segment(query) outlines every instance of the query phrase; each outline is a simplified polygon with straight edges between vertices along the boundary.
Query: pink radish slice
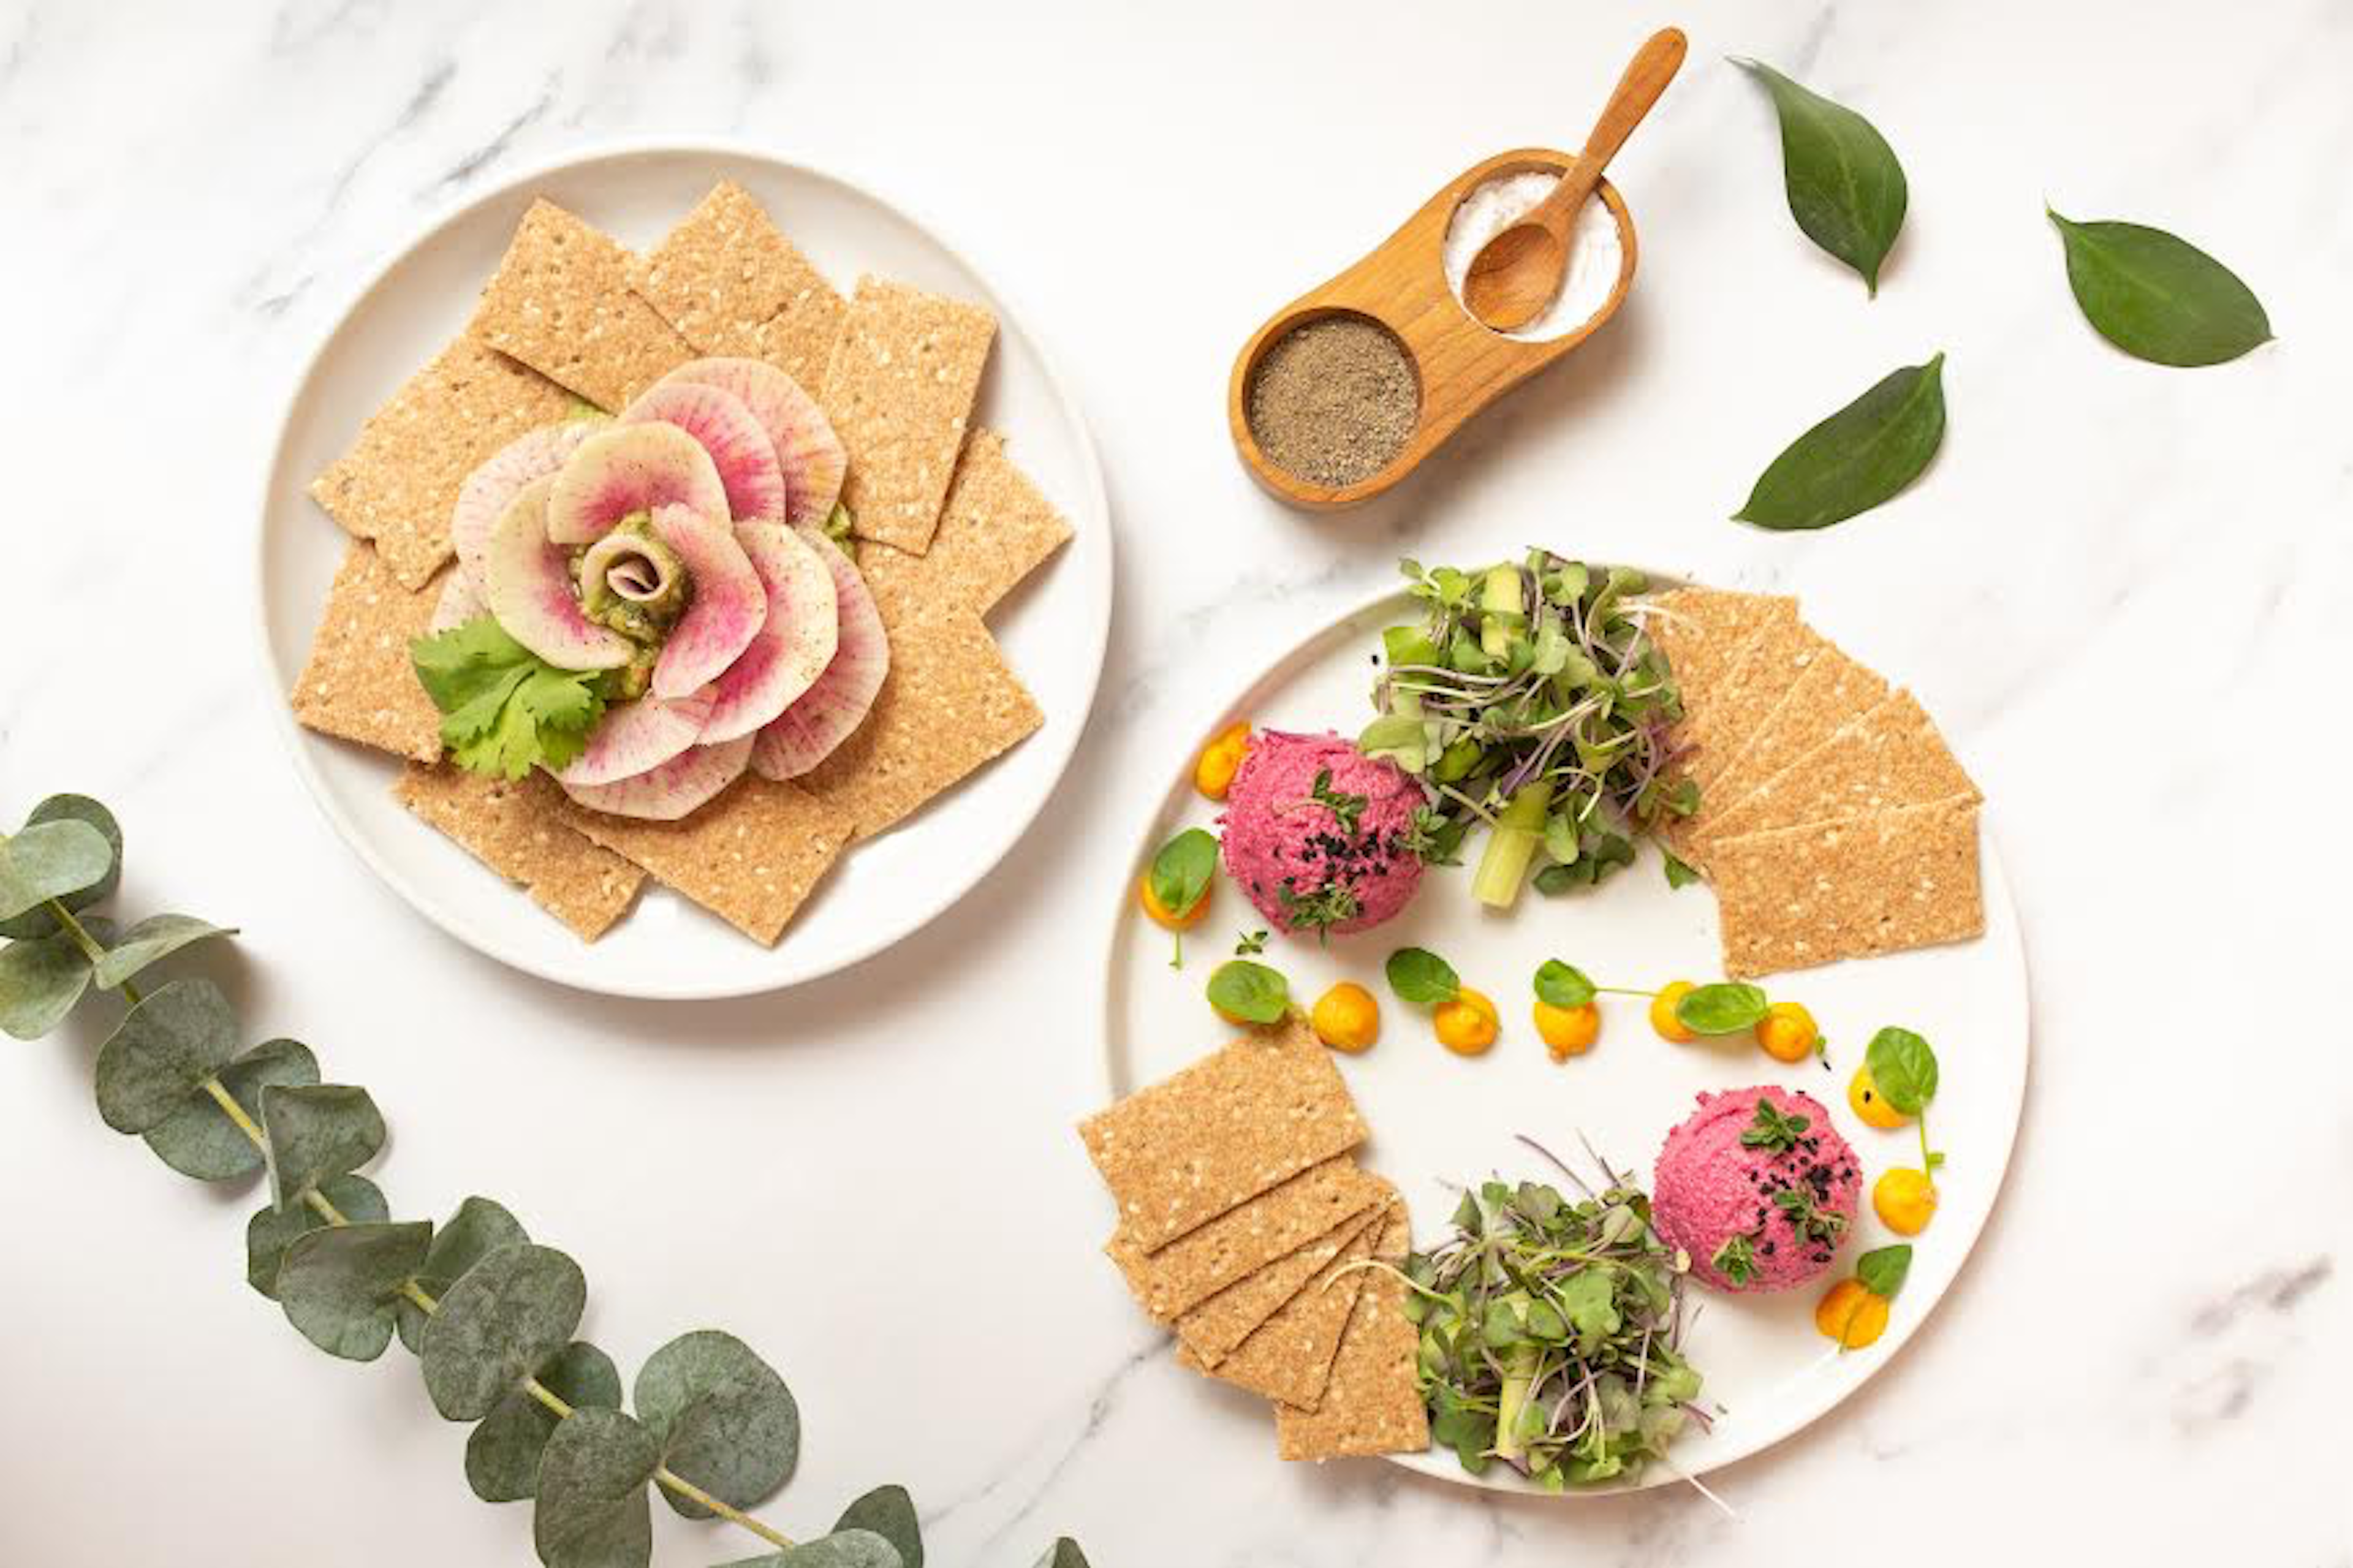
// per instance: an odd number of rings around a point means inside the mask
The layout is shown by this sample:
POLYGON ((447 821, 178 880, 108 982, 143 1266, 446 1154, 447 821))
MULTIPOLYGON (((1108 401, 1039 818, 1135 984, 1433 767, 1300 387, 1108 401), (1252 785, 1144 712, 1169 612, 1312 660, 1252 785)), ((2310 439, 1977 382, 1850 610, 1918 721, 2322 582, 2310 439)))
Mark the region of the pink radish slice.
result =
POLYGON ((617 633, 586 619, 575 591, 566 551, 550 541, 545 529, 552 479, 543 478, 524 487, 493 524, 484 554, 484 597, 495 619, 510 636, 553 666, 573 670, 615 668, 630 662, 636 647, 617 633))
POLYGON ((477 587, 475 579, 462 567, 448 575, 428 623, 428 633, 435 635, 452 629, 488 613, 488 607, 477 587))
POLYGON ((623 426, 659 422, 682 429, 702 445, 712 459, 728 499, 729 515, 735 521, 784 521, 786 511, 786 482, 770 437, 740 399, 723 388, 702 384, 673 383, 658 384, 642 395, 619 416, 623 426))
POLYGON ((676 503, 712 518, 727 515, 727 493, 709 452, 694 437, 676 426, 658 422, 605 428, 583 440, 557 473, 548 503, 548 536, 560 544, 586 544, 599 539, 626 516, 676 503))
POLYGON ((697 745, 644 773, 601 785, 563 785, 567 795, 579 805, 611 815, 649 820, 678 820, 708 802, 744 773, 753 749, 753 737, 709 746, 697 745))
POLYGON ((677 757, 696 743, 712 710, 712 698, 707 689, 671 700, 649 696, 607 710, 578 758, 554 776, 565 787, 605 785, 643 773, 677 757))
POLYGON ((524 485, 555 473, 584 439, 607 424, 602 417, 575 420, 527 431, 480 465, 463 481, 450 516, 451 541, 464 574, 480 589, 482 559, 491 526, 524 485))
POLYGON ((752 766, 764 776, 775 780, 793 779, 809 772, 834 751, 864 722, 889 672, 890 654, 887 636, 871 595, 857 567, 839 547, 814 530, 801 530, 801 537, 815 547, 830 570, 837 592, 839 628, 836 653, 821 676, 804 695, 759 732, 752 766))
POLYGON ((654 533, 681 557, 691 585, 691 601, 670 632, 653 669, 650 688, 656 697, 680 698, 718 679, 745 650, 760 632, 767 615, 767 594, 756 571, 727 524, 678 505, 663 505, 651 513, 654 533))
POLYGON ((760 577, 767 596, 767 617, 755 639, 714 683, 717 699, 701 738, 708 743, 748 735, 775 720, 814 684, 837 652, 839 596, 828 564, 805 540, 778 523, 741 523, 735 534, 760 577))
POLYGON ((787 522, 822 526, 839 499, 847 466, 847 456, 826 415, 793 377, 765 362, 754 359, 722 357, 691 361, 669 373, 657 385, 684 382, 712 385, 732 394, 745 405, 769 437, 786 482, 787 522))

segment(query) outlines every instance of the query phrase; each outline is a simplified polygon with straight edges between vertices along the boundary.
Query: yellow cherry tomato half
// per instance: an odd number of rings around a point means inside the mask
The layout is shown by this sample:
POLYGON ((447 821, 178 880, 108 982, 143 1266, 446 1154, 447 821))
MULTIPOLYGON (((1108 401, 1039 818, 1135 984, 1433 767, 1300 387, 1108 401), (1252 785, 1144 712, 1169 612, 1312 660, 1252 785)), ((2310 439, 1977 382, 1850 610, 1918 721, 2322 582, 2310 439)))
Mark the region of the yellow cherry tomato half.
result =
POLYGON ((1194 783, 1198 793, 1208 799, 1221 801, 1226 798, 1233 778, 1248 749, 1250 729, 1248 721, 1233 723, 1208 741, 1198 754, 1194 768, 1194 783))
POLYGON ((1767 1055, 1783 1063, 1797 1063, 1814 1052, 1820 1040, 1820 1031, 1808 1009, 1797 1002, 1772 1003, 1765 1017, 1754 1026, 1754 1036, 1767 1055))
POLYGON ((1482 1055, 1493 1046, 1498 1034, 1498 1015, 1493 1003, 1483 994, 1466 986, 1461 987, 1453 999, 1437 1005, 1433 1012, 1433 1021, 1438 1038, 1450 1050, 1463 1056, 1482 1055))
POLYGON ((1311 1026, 1318 1038, 1328 1047, 1350 1055, 1366 1050, 1377 1040, 1380 1020, 1378 1003, 1366 988, 1351 981, 1335 984, 1317 1000, 1311 1013, 1311 1026))
POLYGON ((1138 903, 1150 919, 1165 929, 1174 931, 1190 930, 1206 917, 1212 900, 1214 880, 1190 910, 1181 915, 1171 910, 1157 899, 1152 889, 1150 872, 1139 876, 1137 886, 1138 903))
POLYGON ((1590 1002, 1573 1007, 1563 1007, 1539 1000, 1534 1004, 1533 1016, 1536 1029, 1555 1061, 1564 1060, 1570 1056, 1583 1054, 1596 1043, 1602 1023, 1597 1007, 1590 1002))
POLYGON ((1822 1335, 1838 1342, 1842 1350, 1862 1349, 1878 1341, 1887 1326, 1889 1312, 1888 1300, 1866 1289, 1859 1279, 1850 1277, 1837 1281, 1819 1301, 1815 1313, 1816 1327, 1822 1335))
POLYGON ((1927 1173, 1915 1168, 1901 1167, 1889 1169, 1879 1177, 1873 1187, 1873 1206, 1880 1220, 1898 1235, 1915 1236, 1926 1227, 1938 1204, 1938 1193, 1927 1173))
POLYGON ((1903 1127, 1910 1119, 1897 1110, 1880 1095, 1866 1065, 1858 1068, 1849 1084, 1848 1098, 1852 1109, 1865 1124, 1877 1129, 1891 1130, 1903 1127))
POLYGON ((1650 1005, 1650 1016, 1652 1026, 1661 1037, 1673 1043, 1690 1043, 1697 1038, 1695 1033, 1684 1026, 1677 1016, 1676 1009, 1682 998, 1695 988, 1693 982, 1679 980, 1671 983, 1655 994, 1650 1005))

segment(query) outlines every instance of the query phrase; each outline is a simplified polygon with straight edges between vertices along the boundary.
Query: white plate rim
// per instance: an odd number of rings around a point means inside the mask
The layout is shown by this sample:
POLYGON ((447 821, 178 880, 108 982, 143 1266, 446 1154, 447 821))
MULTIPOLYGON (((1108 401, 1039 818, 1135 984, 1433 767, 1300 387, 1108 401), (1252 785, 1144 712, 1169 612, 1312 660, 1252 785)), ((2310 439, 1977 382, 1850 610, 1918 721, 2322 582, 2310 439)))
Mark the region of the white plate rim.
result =
POLYGON ((494 184, 442 204, 338 301, 280 400, 276 431, 263 463, 252 509, 249 620, 254 652, 276 731, 311 800, 346 846, 403 902, 456 941, 516 970, 575 990, 642 1001, 706 1001, 775 994, 853 967, 913 936, 963 900, 1021 842, 1059 788, 1092 714, 1107 647, 1114 592, 1116 546, 1103 467, 1083 412, 1020 299, 974 263, 918 210, 869 182, 782 156, 741 139, 654 136, 596 141, 543 158, 494 184), (295 721, 276 664, 269 628, 269 502, 285 463, 294 409, 309 394, 343 328, 413 255, 473 211, 531 185, 600 163, 650 157, 702 157, 761 163, 837 188, 875 205, 918 232, 955 265, 980 280, 1028 341, 1069 435, 1083 491, 1074 510, 1094 521, 1103 539, 1092 577, 1075 585, 1096 608, 1082 630, 1083 698, 1069 724, 1046 727, 1022 743, 1044 748, 1049 761, 1035 798, 997 847, 908 922, 879 924, 868 939, 844 946, 824 959, 750 975, 742 982, 670 986, 647 982, 594 982, 537 960, 425 893, 394 867, 346 816, 319 773, 311 747, 335 743, 310 734, 295 721))

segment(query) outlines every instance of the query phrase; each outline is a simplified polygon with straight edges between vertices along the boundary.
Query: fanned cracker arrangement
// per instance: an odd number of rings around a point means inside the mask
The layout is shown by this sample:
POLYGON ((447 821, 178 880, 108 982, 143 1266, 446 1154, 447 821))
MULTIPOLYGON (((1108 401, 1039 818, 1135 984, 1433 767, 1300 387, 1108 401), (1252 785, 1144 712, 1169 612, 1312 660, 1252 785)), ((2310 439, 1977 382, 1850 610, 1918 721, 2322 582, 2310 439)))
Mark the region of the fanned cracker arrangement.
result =
POLYGON ((1685 716, 1676 734, 1676 767, 1699 788, 1699 808, 1665 832, 1673 853, 1707 876, 1717 895, 1725 973, 1744 978, 1971 938, 1984 930, 1976 815, 1982 797, 1914 697, 1852 659, 1799 618, 1794 599, 1695 587, 1667 592, 1649 603, 1648 631, 1668 658, 1682 693, 1685 716))
POLYGON ((839 291, 741 185, 723 182, 642 257, 552 202, 533 202, 463 332, 407 380, 311 487, 321 507, 353 536, 290 701, 304 726, 403 758, 396 796, 588 942, 622 919, 649 876, 760 942, 773 945, 849 846, 892 826, 1039 728, 1043 716, 984 624, 991 608, 1070 538, 1070 524, 972 416, 997 323, 989 309, 872 277, 839 291), (507 729, 584 720, 584 690, 596 693, 582 732, 543 766, 516 765, 507 729), (552 616, 504 613, 560 575, 576 603, 552 616), (459 637, 430 686, 412 649, 459 637))
POLYGON ((1145 1312, 1176 1334, 1181 1363, 1271 1400, 1283 1458, 1307 1459, 1422 1449, 1430 1438, 1414 1363, 1418 1335, 1404 1313, 1401 1279, 1388 1268, 1406 1258, 1409 1229, 1402 1200, 1390 1185, 1354 1163, 1366 1129, 1328 1052, 1298 1021, 1252 1033, 1082 1122, 1081 1136, 1119 1208, 1119 1226, 1105 1248, 1145 1312))

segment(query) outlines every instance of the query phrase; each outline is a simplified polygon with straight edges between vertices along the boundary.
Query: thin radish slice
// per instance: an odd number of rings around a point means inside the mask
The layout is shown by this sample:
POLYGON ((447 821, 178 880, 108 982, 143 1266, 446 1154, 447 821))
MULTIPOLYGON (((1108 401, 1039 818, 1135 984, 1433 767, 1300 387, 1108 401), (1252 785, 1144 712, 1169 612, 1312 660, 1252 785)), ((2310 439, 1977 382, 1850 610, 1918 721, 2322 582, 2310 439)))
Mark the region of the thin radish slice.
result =
POLYGON ((765 777, 779 781, 797 777, 813 769, 854 732, 866 719, 889 671, 890 653, 887 636, 872 597, 858 568, 838 546, 813 529, 799 531, 826 562, 834 579, 839 609, 838 646, 833 658, 810 689, 760 731, 752 766, 765 777))
POLYGON ((787 489, 786 521, 822 527, 838 501, 847 467, 847 456, 825 413, 792 376, 762 360, 721 356, 689 362, 668 374, 658 385, 684 382, 712 385, 730 393, 744 404, 770 437, 787 489))
POLYGON ((607 427, 583 440, 557 473, 548 504, 548 535, 559 544, 588 544, 600 538, 626 517, 676 503, 710 517, 725 517, 728 506, 726 490, 709 452, 691 435, 672 424, 656 423, 607 427))
POLYGON ((464 574, 480 593, 483 555, 492 524, 525 485, 557 472, 585 439, 608 424, 601 416, 594 419, 579 419, 527 431, 478 467, 462 483, 450 518, 451 541, 464 574))
POLYGON ((572 670, 615 668, 630 662, 636 647, 619 634, 586 619, 574 584, 567 552, 547 537, 546 517, 553 479, 542 479, 524 487, 493 524, 484 556, 484 598, 502 630, 550 664, 572 670))
POLYGON ((786 485, 771 437, 742 401, 725 389, 708 384, 681 382, 659 384, 643 394, 619 416, 624 426, 660 422, 682 429, 705 448, 719 474, 732 520, 782 522, 786 516, 786 485))
POLYGON ((477 587, 474 578, 462 568, 448 575, 428 623, 428 633, 435 635, 452 629, 488 613, 488 607, 477 587))
POLYGON ((683 817, 711 800, 744 773, 754 743, 750 736, 712 746, 696 745, 647 772, 602 785, 562 785, 572 799, 588 808, 615 816, 670 822, 683 817))
POLYGON ((835 655, 838 644, 838 593, 831 573, 815 547, 779 523, 740 523, 735 535, 761 579, 767 595, 767 617, 752 643, 714 683, 717 699, 702 736, 707 743, 747 735, 774 721, 815 683, 835 655))
POLYGON ((565 787, 604 785, 645 773, 683 753, 698 742, 712 708, 712 697, 707 689, 670 700, 650 696, 607 710, 578 758, 554 776, 565 787))
POLYGON ((691 586, 691 599, 668 636, 652 673, 651 690, 656 697, 681 698, 713 681, 746 650, 765 622, 768 598, 762 581, 727 524, 678 505, 663 505, 651 513, 654 533, 682 558, 691 586))

